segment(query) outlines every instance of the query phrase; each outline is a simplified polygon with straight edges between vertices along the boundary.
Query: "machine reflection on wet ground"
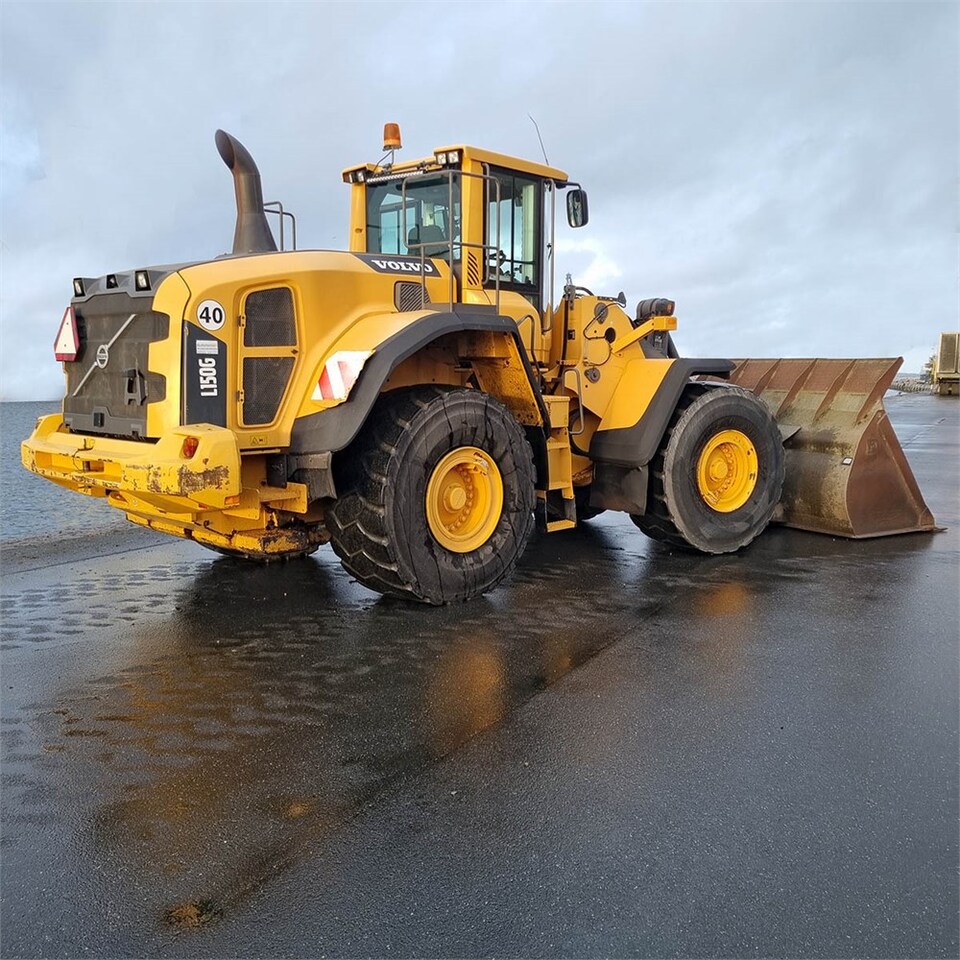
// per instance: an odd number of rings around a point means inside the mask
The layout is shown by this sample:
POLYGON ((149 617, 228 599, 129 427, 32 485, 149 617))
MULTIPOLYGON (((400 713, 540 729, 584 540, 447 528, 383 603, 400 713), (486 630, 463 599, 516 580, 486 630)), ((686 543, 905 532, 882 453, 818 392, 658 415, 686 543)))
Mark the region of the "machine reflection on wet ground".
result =
MULTIPOLYGON (((136 663, 61 695, 54 707, 37 710, 25 726, 40 735, 39 758, 11 750, 4 771, 10 824, 35 821, 60 834, 71 811, 83 846, 82 871, 121 870, 159 913, 184 903, 215 902, 219 908, 270 876, 301 848, 399 781, 447 754, 616 639, 600 600, 585 605, 572 594, 574 574, 557 548, 544 539, 535 547, 516 589, 551 596, 549 621, 537 602, 526 604, 528 616, 517 618, 513 604, 485 600, 465 608, 425 609, 354 593, 332 564, 313 561, 263 568, 226 560, 197 563, 194 580, 168 598, 153 593, 161 571, 128 563, 107 578, 84 578, 52 608, 53 597, 41 590, 22 594, 11 610, 48 625, 43 633, 6 631, 6 641, 15 647, 49 636, 72 636, 109 627, 109 594, 131 594, 119 613, 130 621, 122 639, 136 655, 136 663), (40 760, 26 778, 13 773, 20 761, 40 760)), ((601 529, 578 533, 578 557, 603 577, 633 575, 620 562, 601 529)), ((616 605, 632 619, 659 601, 634 595, 616 605)), ((185 564, 164 574, 182 577, 185 564)))
MULTIPOLYGON (((5 942, 23 955, 179 951, 165 920, 185 927, 245 918, 249 902, 284 875, 325 856, 331 841, 359 816, 402 794, 469 742, 510 723, 538 693, 555 686, 590 661, 601 663, 610 647, 629 636, 637 702, 657 703, 661 685, 680 685, 675 704, 646 717, 641 728, 622 704, 599 693, 581 706, 593 723, 590 741, 541 735, 544 761, 601 783, 611 759, 627 741, 641 750, 634 774, 657 779, 671 760, 682 770, 705 738, 724 751, 757 724, 765 736, 802 737, 813 684, 829 676, 854 698, 883 697, 904 668, 899 638, 917 629, 917 605, 890 603, 890 597, 928 596, 931 579, 956 573, 955 534, 848 542, 774 529, 742 556, 707 558, 672 552, 642 537, 625 518, 606 516, 568 535, 536 538, 512 581, 489 597, 458 608, 424 608, 375 597, 352 583, 326 551, 307 561, 266 568, 204 555, 179 544, 12 578, 4 598, 3 820, 5 942), (782 660, 797 678, 798 702, 775 702, 774 677, 782 660), (689 726, 691 704, 712 714, 712 727, 689 726), (883 605, 883 628, 863 628, 883 605), (766 710, 775 710, 781 732, 770 733, 766 710)), ((609 802, 617 808, 633 801, 612 791, 609 802)))

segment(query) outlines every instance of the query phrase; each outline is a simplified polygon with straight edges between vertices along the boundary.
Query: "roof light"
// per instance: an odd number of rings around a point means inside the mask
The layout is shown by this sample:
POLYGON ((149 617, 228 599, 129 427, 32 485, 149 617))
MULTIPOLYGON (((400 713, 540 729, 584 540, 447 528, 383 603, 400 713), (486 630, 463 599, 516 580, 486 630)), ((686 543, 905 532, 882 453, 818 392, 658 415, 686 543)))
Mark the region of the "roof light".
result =
POLYGON ((150 289, 150 280, 148 270, 137 270, 135 273, 135 286, 137 291, 145 291, 150 289))
POLYGON ((365 182, 366 178, 366 169, 360 169, 355 172, 356 174, 356 182, 361 183, 365 182))
POLYGON ((116 275, 106 275, 106 288, 113 289, 118 287, 118 283, 116 275))
POLYGON ((456 150, 450 151, 440 151, 435 153, 435 161, 441 166, 458 164, 460 161, 460 151, 456 150))
POLYGON ((326 400, 346 400, 367 359, 372 355, 372 351, 338 351, 325 363, 320 377, 311 397, 313 401, 326 400))
POLYGON ((56 361, 69 362, 74 361, 79 351, 79 336, 74 308, 70 305, 65 311, 54 344, 56 361))
POLYGON ((393 150, 398 150, 402 148, 400 128, 398 124, 394 123, 388 123, 384 125, 383 140, 383 147, 384 151, 393 150))
POLYGON ((85 291, 83 279, 79 277, 73 279, 73 289, 75 297, 81 297, 85 296, 85 291))

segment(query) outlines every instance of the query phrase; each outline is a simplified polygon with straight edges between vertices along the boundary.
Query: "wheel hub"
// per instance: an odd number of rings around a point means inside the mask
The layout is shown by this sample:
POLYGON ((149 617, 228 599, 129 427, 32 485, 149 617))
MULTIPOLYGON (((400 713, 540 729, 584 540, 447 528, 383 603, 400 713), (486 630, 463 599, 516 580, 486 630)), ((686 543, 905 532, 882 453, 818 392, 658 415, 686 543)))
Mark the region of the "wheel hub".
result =
POLYGON ((707 505, 718 512, 732 512, 740 508, 748 501, 756 486, 758 471, 756 449, 748 436, 738 430, 724 430, 713 435, 707 442, 699 458, 697 468, 697 479, 698 491, 707 505))
POLYGON ((444 491, 444 505, 447 511, 454 512, 459 512, 466 506, 468 499, 468 495, 466 487, 452 482, 444 491))
POLYGON ((458 448, 445 455, 437 464, 428 481, 425 504, 428 527, 435 540, 443 547, 453 552, 467 553, 477 549, 487 541, 495 530, 503 509, 503 484, 499 469, 488 453, 476 447, 468 446, 458 448))

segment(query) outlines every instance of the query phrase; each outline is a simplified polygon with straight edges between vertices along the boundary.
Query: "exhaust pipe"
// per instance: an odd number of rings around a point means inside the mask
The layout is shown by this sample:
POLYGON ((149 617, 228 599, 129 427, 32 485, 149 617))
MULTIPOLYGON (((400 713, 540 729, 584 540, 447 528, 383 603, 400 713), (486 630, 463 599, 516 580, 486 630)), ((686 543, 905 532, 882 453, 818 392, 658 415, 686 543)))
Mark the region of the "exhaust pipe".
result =
POLYGON ((232 254, 247 254, 277 251, 277 246, 263 210, 263 198, 260 175, 257 166, 247 149, 236 139, 222 130, 216 130, 216 145, 222 159, 233 174, 236 194, 237 217, 232 254))

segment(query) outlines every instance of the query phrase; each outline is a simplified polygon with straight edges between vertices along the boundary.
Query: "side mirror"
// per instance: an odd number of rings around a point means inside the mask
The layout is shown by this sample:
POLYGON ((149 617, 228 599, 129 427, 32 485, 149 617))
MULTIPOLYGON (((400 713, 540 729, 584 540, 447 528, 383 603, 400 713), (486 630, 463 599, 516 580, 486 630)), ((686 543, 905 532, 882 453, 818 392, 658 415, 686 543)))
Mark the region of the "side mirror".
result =
POLYGON ((580 227, 586 225, 588 221, 588 204, 586 192, 581 188, 577 187, 570 190, 567 194, 566 199, 567 219, 570 226, 574 228, 580 227))

